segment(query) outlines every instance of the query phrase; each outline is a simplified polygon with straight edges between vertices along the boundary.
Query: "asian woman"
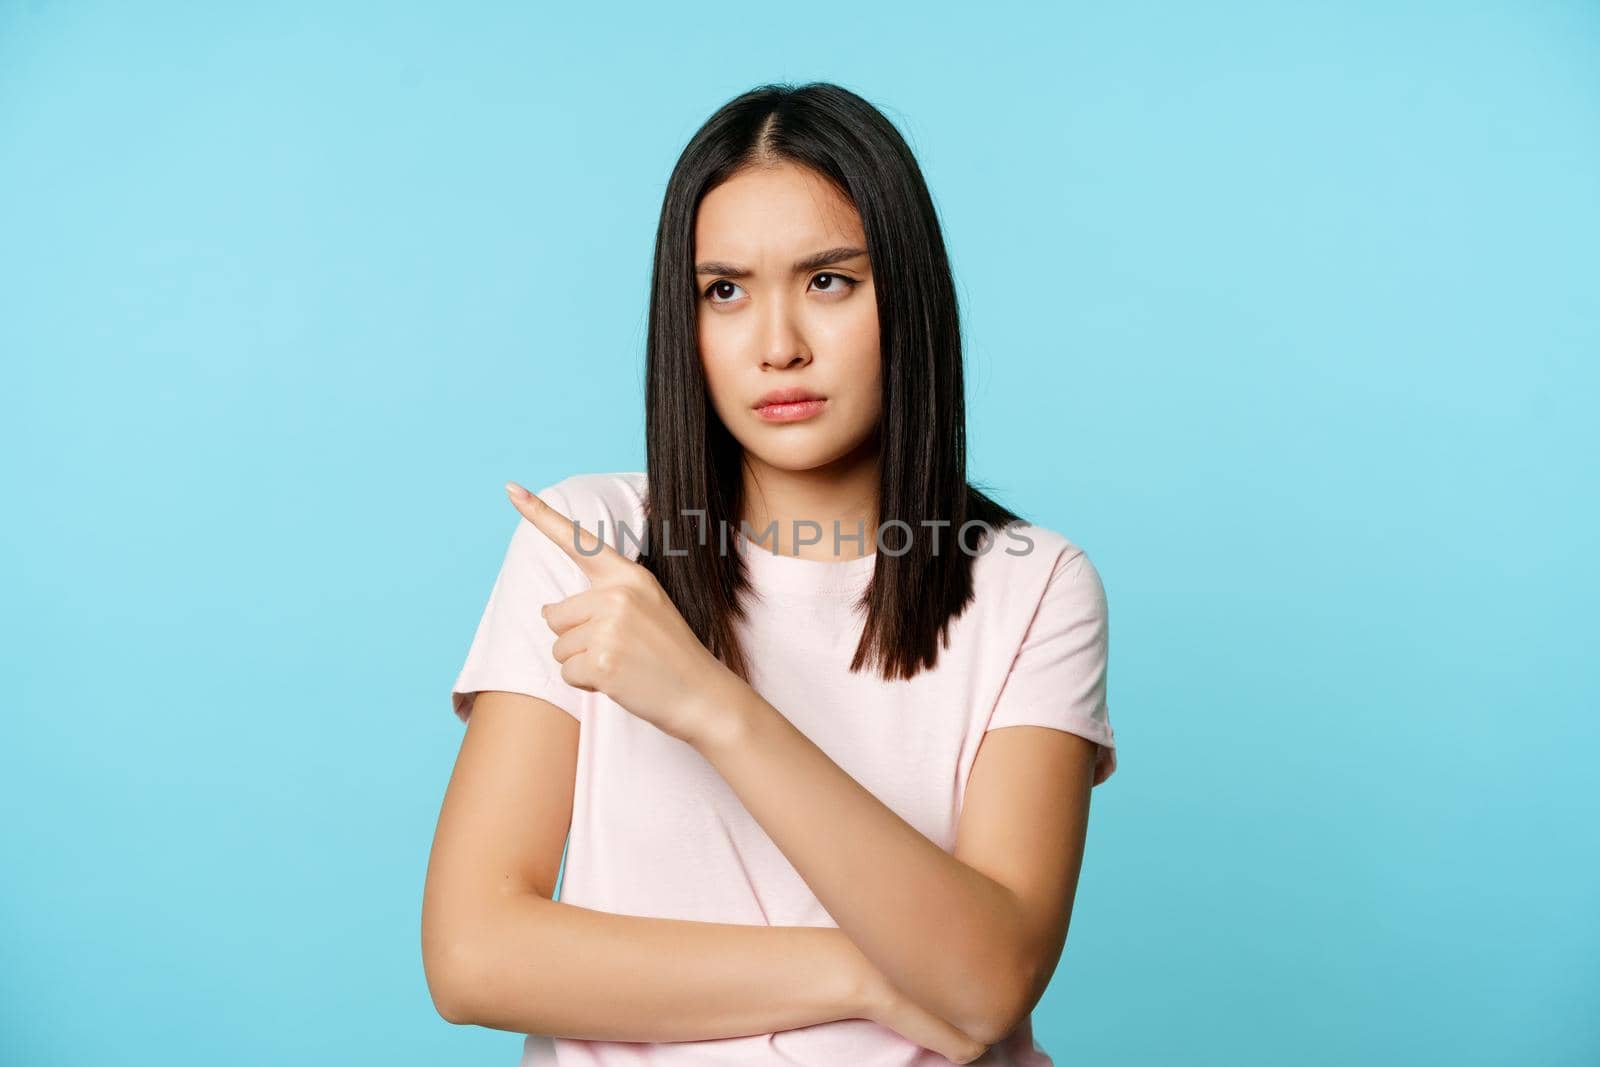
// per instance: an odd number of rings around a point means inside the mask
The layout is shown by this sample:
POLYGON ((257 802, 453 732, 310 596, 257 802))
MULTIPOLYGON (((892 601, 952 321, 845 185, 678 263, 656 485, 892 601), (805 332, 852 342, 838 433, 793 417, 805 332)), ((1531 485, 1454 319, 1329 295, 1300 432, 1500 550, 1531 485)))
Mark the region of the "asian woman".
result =
POLYGON ((422 942, 428 986, 444 1019, 526 1034, 522 1067, 641 1064, 1050 1064, 1032 1034, 1031 1014, 1062 956, 1086 840, 1090 794, 1117 766, 1106 698, 1108 619, 1104 586, 1084 550, 1056 531, 1026 521, 968 482, 959 310, 938 218, 917 161, 894 126, 865 99, 837 85, 761 86, 726 103, 691 138, 669 180, 657 230, 647 346, 645 471, 574 473, 534 493, 509 483, 517 525, 451 697, 466 730, 440 815, 424 890, 422 942))

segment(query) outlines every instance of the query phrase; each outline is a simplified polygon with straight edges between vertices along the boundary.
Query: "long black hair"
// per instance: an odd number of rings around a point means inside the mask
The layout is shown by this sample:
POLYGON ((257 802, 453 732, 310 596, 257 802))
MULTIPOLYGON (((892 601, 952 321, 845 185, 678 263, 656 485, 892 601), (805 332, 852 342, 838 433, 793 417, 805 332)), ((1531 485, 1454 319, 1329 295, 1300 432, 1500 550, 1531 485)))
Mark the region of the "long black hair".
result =
MULTIPOLYGON (((688 545, 720 544, 719 530, 740 529, 742 501, 741 448, 711 406, 698 348, 694 234, 698 206, 709 191, 746 167, 793 162, 830 181, 855 207, 861 218, 874 277, 883 364, 879 524, 906 523, 885 531, 871 580, 858 605, 867 614, 851 671, 873 663, 886 679, 908 679, 936 662, 940 645, 948 643, 948 627, 973 598, 972 557, 955 542, 966 524, 978 522, 995 531, 1020 518, 967 482, 963 365, 956 293, 936 212, 918 163, 896 127, 864 98, 833 83, 762 85, 727 102, 691 137, 668 181, 656 236, 647 343, 646 400, 647 477, 646 532, 640 555, 702 642, 740 677, 750 676, 732 624, 743 614, 738 595, 748 584, 738 551, 683 551, 688 545)), ((993 533, 963 539, 976 552, 993 533)))

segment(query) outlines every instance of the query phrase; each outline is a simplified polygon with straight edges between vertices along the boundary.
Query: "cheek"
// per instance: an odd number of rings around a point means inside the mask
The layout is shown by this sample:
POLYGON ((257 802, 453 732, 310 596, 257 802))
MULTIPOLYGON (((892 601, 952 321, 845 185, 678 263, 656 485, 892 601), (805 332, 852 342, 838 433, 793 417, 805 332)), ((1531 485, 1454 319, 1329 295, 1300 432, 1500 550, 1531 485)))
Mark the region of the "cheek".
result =
POLYGON ((881 385, 882 361, 878 325, 876 313, 862 316, 852 324, 848 334, 841 338, 840 350, 848 363, 851 380, 862 384, 881 385))
POLYGON ((848 360, 840 366, 837 380, 848 385, 846 392, 847 404, 840 412, 843 427, 852 435, 864 432, 882 418, 882 386, 881 363, 877 353, 876 344, 855 349, 848 360))
POLYGON ((824 332, 828 347, 852 360, 861 359, 865 353, 876 353, 879 342, 879 323, 872 292, 867 290, 852 297, 846 307, 829 309, 829 313, 820 317, 819 328, 824 332))
POLYGON ((734 352, 726 340, 717 336, 718 331, 701 328, 699 332, 699 347, 700 363, 708 392, 714 407, 722 411, 729 383, 734 377, 734 352))
POLYGON ((706 312, 699 315, 696 326, 696 333, 703 363, 725 367, 730 366, 743 355, 749 339, 742 337, 742 329, 735 316, 714 312, 706 312))

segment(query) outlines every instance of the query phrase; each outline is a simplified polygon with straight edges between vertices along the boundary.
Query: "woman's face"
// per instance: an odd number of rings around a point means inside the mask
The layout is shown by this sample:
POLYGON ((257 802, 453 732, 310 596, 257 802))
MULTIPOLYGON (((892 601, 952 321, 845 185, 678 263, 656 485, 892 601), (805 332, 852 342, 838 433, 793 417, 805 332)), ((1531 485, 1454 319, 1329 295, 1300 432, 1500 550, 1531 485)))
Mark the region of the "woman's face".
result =
POLYGON ((812 470, 849 456, 873 439, 881 414, 881 365, 877 304, 864 232, 854 206, 827 181, 808 169, 788 163, 741 171, 703 197, 695 224, 698 344, 713 408, 751 460, 789 471, 812 470), (762 398, 779 389, 799 389, 820 399, 820 403, 761 410, 762 398))

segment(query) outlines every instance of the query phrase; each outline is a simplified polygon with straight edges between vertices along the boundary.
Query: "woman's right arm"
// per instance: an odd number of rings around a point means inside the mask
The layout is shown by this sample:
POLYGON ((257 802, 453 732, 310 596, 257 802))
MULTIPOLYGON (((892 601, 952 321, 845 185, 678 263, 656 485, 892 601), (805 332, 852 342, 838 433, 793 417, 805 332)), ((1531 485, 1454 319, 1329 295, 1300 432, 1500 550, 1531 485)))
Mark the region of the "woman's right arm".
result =
POLYGON ((579 727, 573 716, 545 701, 521 693, 478 693, 443 806, 429 862, 423 907, 422 939, 425 973, 437 1009, 446 1020, 517 1032, 599 1040, 655 1042, 705 1040, 761 1034, 850 1018, 870 1018, 961 1064, 982 1055, 984 1046, 902 997, 841 931, 834 927, 756 926, 620 915, 551 900, 570 821, 579 727))

